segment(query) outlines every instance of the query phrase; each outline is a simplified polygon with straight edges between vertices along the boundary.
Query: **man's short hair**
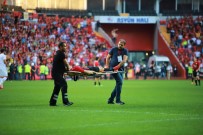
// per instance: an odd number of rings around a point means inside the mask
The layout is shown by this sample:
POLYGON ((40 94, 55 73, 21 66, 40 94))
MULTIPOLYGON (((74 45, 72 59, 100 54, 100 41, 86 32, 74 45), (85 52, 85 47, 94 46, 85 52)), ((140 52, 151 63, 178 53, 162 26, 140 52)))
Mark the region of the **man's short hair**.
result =
POLYGON ((122 39, 120 39, 119 42, 121 42, 125 44, 126 44, 126 40, 122 39))
POLYGON ((64 46, 65 42, 60 42, 58 46, 59 48, 64 46))
POLYGON ((2 48, 1 50, 1 54, 2 53, 6 50, 2 48))

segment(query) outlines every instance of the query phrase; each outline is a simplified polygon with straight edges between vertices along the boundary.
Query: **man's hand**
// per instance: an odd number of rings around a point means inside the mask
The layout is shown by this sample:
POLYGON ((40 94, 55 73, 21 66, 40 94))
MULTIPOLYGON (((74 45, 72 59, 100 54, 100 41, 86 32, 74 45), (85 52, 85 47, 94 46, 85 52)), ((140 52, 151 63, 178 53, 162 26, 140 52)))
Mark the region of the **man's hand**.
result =
POLYGON ((118 66, 113 67, 114 71, 117 71, 120 67, 120 65, 116 65, 118 66))
POLYGON ((109 65, 105 65, 104 68, 109 68, 109 65))
POLYGON ((65 69, 68 73, 69 70, 69 67, 65 67, 65 69))

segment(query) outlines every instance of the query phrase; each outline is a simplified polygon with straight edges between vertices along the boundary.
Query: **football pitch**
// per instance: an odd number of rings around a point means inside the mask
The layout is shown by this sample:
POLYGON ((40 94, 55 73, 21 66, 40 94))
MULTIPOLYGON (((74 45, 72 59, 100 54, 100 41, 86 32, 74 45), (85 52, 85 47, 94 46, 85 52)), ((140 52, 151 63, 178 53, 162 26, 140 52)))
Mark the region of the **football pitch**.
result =
POLYGON ((123 105, 111 105, 107 104, 107 100, 115 84, 115 80, 102 80, 102 86, 93 86, 93 80, 68 81, 68 88, 69 98, 74 104, 68 107, 62 105, 61 92, 56 107, 50 107, 48 103, 53 89, 53 80, 47 81, 8 81, 4 83, 4 89, 0 91, 0 135, 73 135, 203 135, 203 80, 202 82, 202 86, 192 86, 190 80, 124 80, 121 100, 127 104, 123 105))

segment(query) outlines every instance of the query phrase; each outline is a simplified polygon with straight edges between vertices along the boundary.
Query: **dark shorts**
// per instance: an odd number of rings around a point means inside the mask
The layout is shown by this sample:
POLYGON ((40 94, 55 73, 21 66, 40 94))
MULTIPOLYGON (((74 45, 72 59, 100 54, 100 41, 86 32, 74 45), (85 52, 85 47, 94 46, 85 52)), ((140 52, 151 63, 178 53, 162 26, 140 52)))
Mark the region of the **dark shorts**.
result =
POLYGON ((193 77, 195 77, 199 76, 199 71, 193 71, 193 77))
POLYGON ((88 67, 88 69, 96 72, 99 72, 99 67, 90 67, 92 66, 88 67))

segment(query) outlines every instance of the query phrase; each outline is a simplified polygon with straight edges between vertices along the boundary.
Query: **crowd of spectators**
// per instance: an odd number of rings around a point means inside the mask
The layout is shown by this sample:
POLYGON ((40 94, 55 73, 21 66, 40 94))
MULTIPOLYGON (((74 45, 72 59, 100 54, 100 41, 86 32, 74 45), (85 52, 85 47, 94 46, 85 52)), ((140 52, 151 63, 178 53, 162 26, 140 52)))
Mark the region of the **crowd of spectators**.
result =
POLYGON ((25 20, 20 20, 21 16, 16 16, 12 13, 1 13, 0 43, 0 48, 5 48, 7 51, 7 55, 11 57, 11 59, 12 69, 8 69, 10 74, 12 74, 8 79, 20 79, 13 74, 18 74, 19 66, 23 67, 27 64, 34 65, 38 70, 40 65, 47 65, 51 70, 51 64, 55 53, 58 48, 58 43, 62 41, 68 43, 67 59, 71 66, 77 65, 84 66, 92 66, 94 61, 95 57, 101 57, 100 61, 102 66, 104 64, 104 60, 102 56, 106 55, 108 47, 108 43, 102 38, 95 34, 91 24, 95 23, 93 18, 83 17, 78 16, 76 17, 63 17, 59 18, 58 16, 46 16, 45 14, 37 15, 35 13, 35 18, 31 18, 29 21, 25 20))
POLYGON ((198 17, 190 16, 183 16, 185 17, 175 18, 169 18, 167 21, 167 31, 170 35, 170 37, 171 43, 170 41, 170 46, 174 51, 176 55, 179 59, 183 65, 186 69, 193 64, 194 57, 197 57, 201 63, 200 67, 200 71, 203 72, 203 16, 196 16, 198 17))
MULTIPOLYGON (((19 69, 21 72, 21 65, 23 69, 26 64, 28 64, 31 66, 35 66, 36 75, 40 76, 40 66, 43 65, 47 66, 51 69, 53 57, 58 47, 57 48, 58 43, 62 41, 68 43, 67 60, 71 66, 77 65, 82 66, 93 66, 93 62, 96 57, 100 57, 100 63, 103 67, 105 62, 105 57, 108 52, 108 47, 110 47, 106 41, 101 37, 95 34, 94 30, 92 28, 92 24, 94 24, 94 18, 82 17, 79 16, 75 17, 74 16, 70 17, 46 16, 46 14, 39 14, 41 15, 33 14, 29 21, 25 20, 20 20, 21 16, 13 13, 1 13, 0 41, 0 48, 6 48, 8 54, 11 58, 9 70, 9 79, 26 79, 24 75, 19 75, 19 69)), ((195 17, 190 16, 186 16, 181 18, 171 18, 167 20, 167 32, 170 33, 170 37, 171 41, 170 45, 179 59, 186 68, 192 65, 194 57, 197 57, 201 63, 201 71, 203 71, 203 16, 195 17)))

